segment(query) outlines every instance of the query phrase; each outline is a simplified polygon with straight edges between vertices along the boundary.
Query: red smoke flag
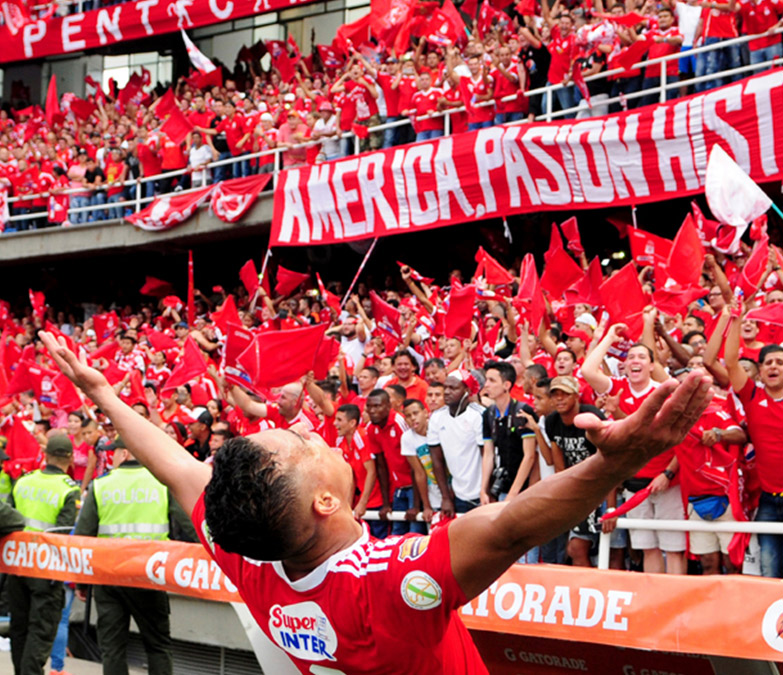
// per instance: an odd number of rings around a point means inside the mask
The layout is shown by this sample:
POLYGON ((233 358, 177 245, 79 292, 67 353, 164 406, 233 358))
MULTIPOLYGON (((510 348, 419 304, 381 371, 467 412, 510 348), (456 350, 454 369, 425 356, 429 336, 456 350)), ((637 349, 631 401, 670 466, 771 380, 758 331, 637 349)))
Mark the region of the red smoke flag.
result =
POLYGON ((188 255, 188 285, 187 308, 187 318, 189 326, 194 326, 196 318, 195 299, 194 270, 192 250, 189 250, 188 255))
POLYGON ((281 386, 296 381, 314 368, 318 351, 328 326, 323 324, 315 326, 284 331, 270 331, 258 335, 243 353, 238 358, 238 363, 249 376, 255 387, 268 387, 281 386))
POLYGON ((554 251, 549 259, 545 262, 544 271, 541 277, 541 286, 543 290, 547 291, 551 299, 560 299, 564 291, 583 278, 583 271, 564 249, 554 251))
POLYGON ((199 348, 190 334, 186 339, 184 345, 183 354, 179 362, 174 369, 165 386, 162 391, 170 391, 193 380, 207 372, 207 366, 199 348))
POLYGON ((193 129, 192 125, 183 114, 179 108, 175 107, 170 112, 168 117, 161 127, 161 131, 167 135, 174 143, 179 144, 185 141, 188 135, 193 129))
POLYGON ((56 77, 53 73, 49 81, 45 106, 45 115, 46 121, 50 128, 53 127, 56 122, 61 122, 63 118, 60 107, 57 92, 56 77))
POLYGON ((637 271, 633 263, 628 263, 618 272, 604 282, 600 288, 602 303, 609 314, 612 323, 623 323, 627 325, 629 330, 629 339, 637 339, 641 334, 643 320, 642 316, 643 310, 650 300, 644 293, 638 278, 637 271))
POLYGON ((378 296, 374 291, 370 291, 370 298, 372 305, 372 316, 376 323, 377 328, 382 330, 391 335, 398 340, 402 338, 400 327, 400 313, 398 309, 378 296))
POLYGON ((259 276, 254 261, 250 258, 241 268, 239 274, 240 279, 247 291, 249 296, 252 298, 258 289, 259 285, 259 276))
POLYGON ((310 273, 300 273, 289 270, 279 265, 276 276, 277 282, 275 286, 275 293, 283 297, 287 296, 297 289, 301 284, 310 279, 310 273))
POLYGON ((474 258, 478 264, 475 277, 483 276, 488 284, 501 285, 509 284, 513 282, 513 278, 509 272, 480 246, 474 258))
POLYGON ((458 289, 453 288, 449 295, 449 306, 445 318, 445 336, 448 338, 470 338, 472 333, 473 308, 476 296, 476 289, 474 285, 468 285, 458 289))
POLYGON ((524 257, 520 272, 520 281, 518 295, 514 300, 514 304, 518 311, 527 318, 532 333, 536 335, 540 325, 546 313, 546 304, 541 288, 533 254, 529 253, 524 257))
POLYGON ((698 285, 700 279, 705 257, 704 251, 700 240, 698 231, 689 213, 685 219, 673 242, 667 261, 667 273, 683 287, 698 285))
POLYGON ((576 255, 580 255, 584 253, 584 249, 582 245, 576 217, 574 216, 561 223, 560 228, 567 241, 567 249, 576 255))

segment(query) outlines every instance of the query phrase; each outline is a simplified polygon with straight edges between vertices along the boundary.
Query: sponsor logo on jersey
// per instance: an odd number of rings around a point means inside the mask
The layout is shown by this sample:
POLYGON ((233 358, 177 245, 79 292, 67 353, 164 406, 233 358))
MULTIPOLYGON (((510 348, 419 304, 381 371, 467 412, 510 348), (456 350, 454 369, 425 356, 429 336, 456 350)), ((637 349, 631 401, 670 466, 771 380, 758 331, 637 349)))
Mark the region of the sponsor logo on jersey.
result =
POLYGON ((274 605, 270 610, 269 631, 274 641, 283 649, 294 657, 308 661, 335 660, 334 653, 337 647, 337 635, 321 607, 313 602, 304 602, 286 606, 274 605))
POLYGON ((428 610, 437 607, 441 604, 442 596, 442 591, 439 585, 431 576, 424 572, 416 570, 409 573, 404 577, 401 586, 401 591, 402 597, 406 604, 410 607, 417 610, 428 610))
POLYGON ((401 563, 407 560, 414 561, 421 557, 427 550, 430 538, 429 536, 419 536, 417 537, 411 537, 403 541, 399 548, 398 559, 401 563))

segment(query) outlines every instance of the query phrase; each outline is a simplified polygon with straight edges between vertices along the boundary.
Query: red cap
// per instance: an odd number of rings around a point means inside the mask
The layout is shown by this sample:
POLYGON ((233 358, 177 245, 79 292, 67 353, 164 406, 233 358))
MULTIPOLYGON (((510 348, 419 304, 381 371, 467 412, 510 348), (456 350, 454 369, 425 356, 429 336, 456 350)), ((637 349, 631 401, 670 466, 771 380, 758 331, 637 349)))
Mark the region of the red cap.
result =
POLYGON ((587 346, 590 343, 592 339, 586 332, 573 326, 571 328, 564 332, 564 335, 568 337, 578 338, 584 341, 587 346))

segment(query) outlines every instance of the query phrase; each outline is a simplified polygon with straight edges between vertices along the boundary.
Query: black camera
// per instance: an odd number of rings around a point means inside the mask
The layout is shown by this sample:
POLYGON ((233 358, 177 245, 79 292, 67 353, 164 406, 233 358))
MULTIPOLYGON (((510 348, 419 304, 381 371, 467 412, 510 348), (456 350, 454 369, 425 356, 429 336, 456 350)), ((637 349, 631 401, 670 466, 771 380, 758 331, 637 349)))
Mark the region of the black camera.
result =
POLYGON ((492 479, 491 486, 489 491, 491 495, 497 499, 499 499, 500 495, 507 492, 510 488, 509 473, 507 469, 499 466, 494 469, 491 477, 492 479))

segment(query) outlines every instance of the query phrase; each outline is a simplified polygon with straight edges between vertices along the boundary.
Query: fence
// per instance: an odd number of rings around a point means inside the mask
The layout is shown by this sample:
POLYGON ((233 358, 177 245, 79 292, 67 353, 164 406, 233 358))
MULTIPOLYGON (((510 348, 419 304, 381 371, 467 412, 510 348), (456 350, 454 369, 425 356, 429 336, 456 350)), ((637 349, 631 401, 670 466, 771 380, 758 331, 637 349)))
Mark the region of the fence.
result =
MULTIPOLYGON (((666 66, 669 62, 681 59, 682 52, 636 63, 632 69, 645 68, 658 65, 660 72, 657 84, 652 87, 623 95, 604 99, 591 107, 603 109, 611 105, 655 94, 660 102, 666 102, 668 91, 685 87, 695 86, 731 78, 738 78, 783 64, 783 58, 779 57, 759 63, 746 65, 674 82, 667 81, 666 66)), ((126 181, 120 185, 125 189, 131 188, 134 198, 108 204, 100 204, 68 208, 69 221, 74 215, 99 212, 102 220, 112 220, 104 217, 110 209, 138 212, 155 197, 143 196, 148 183, 185 175, 194 172, 190 167, 126 181)), ((553 102, 555 91, 575 85, 562 83, 524 91, 526 97, 541 96, 544 103, 544 110, 535 120, 548 122, 576 115, 592 116, 590 107, 585 100, 571 108, 553 111, 553 102)), ((220 167, 231 167, 255 159, 273 156, 273 171, 272 189, 277 185, 278 177, 283 168, 283 154, 291 149, 301 149, 322 145, 322 140, 293 145, 289 148, 276 148, 215 161, 203 166, 210 171, 220 167)), ((743 36, 692 49, 687 54, 697 56, 728 47, 742 46, 755 39, 769 35, 783 33, 783 27, 767 33, 743 36)), ((414 124, 412 118, 399 120, 369 127, 368 133, 383 133, 387 130, 414 124)), ((428 117, 444 117, 444 135, 451 135, 451 115, 465 112, 464 106, 434 113, 428 117)), ((9 222, 14 223, 47 218, 47 211, 11 215, 9 222)), ((609 78, 627 71, 617 68, 584 78, 587 83, 609 78)), ((9 206, 39 198, 48 198, 49 192, 8 198, 9 206)), ((352 132, 346 132, 341 138, 352 138, 354 142, 354 154, 360 154, 360 139, 352 132)), ((78 194, 86 192, 84 188, 62 190, 59 194, 78 194)), ((495 100, 478 103, 475 107, 489 107, 495 105, 495 100)), ((514 95, 499 100, 506 102, 516 100, 514 95)), ((524 120, 507 124, 524 124, 524 120)), ((421 121, 429 116, 416 118, 421 121)), ((193 190, 182 190, 180 194, 193 190)))

